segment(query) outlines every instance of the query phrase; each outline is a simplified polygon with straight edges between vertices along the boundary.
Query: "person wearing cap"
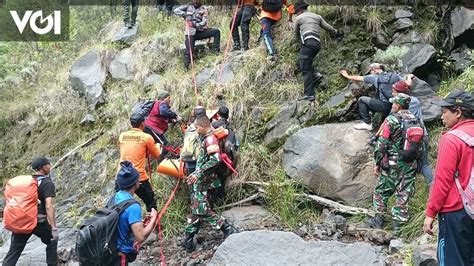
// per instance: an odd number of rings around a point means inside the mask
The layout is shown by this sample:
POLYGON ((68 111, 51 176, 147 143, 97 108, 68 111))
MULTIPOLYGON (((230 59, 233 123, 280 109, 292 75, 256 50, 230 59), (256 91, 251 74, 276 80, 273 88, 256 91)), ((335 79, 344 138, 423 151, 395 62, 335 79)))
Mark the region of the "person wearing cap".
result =
MULTIPOLYGON (((165 134, 168 129, 168 123, 174 123, 180 121, 181 117, 177 113, 172 110, 170 106, 171 102, 171 97, 169 92, 164 90, 159 90, 156 95, 156 101, 151 110, 147 118, 144 123, 144 132, 149 134, 153 137, 154 141, 162 146, 168 146, 168 141, 165 136, 165 134)), ((160 162, 168 152, 166 149, 162 149, 160 162)))
POLYGON ((184 163, 184 168, 186 175, 188 175, 195 171, 196 167, 196 163, 199 153, 199 136, 197 132, 196 127, 194 123, 197 117, 202 116, 206 116, 206 111, 205 107, 201 106, 196 106, 193 110, 191 115, 192 117, 192 122, 187 128, 184 134, 183 144, 183 148, 181 149, 180 158, 184 163))
MULTIPOLYGON (((423 120, 423 116, 420 102, 418 98, 410 94, 411 101, 410 99, 409 111, 419 120, 422 126, 424 131, 423 146, 423 153, 420 161, 421 165, 421 172, 425 178, 428 185, 430 185, 432 181, 433 177, 433 172, 431 167, 429 164, 429 135, 423 120)), ((414 74, 408 74, 405 80, 401 80, 397 82, 392 85, 392 96, 395 97, 398 93, 402 93, 409 94, 412 83, 412 79, 414 78, 414 74)))
MULTIPOLYGON (((157 148, 153 139, 149 134, 143 132, 144 127, 143 122, 143 116, 136 114, 132 114, 130 121, 132 127, 133 128, 125 132, 121 133, 119 138, 120 156, 119 162, 126 161, 130 161, 139 173, 140 185, 136 192, 137 196, 142 199, 146 206, 147 211, 150 212, 153 208, 157 209, 155 194, 149 181, 149 177, 145 169, 147 157, 148 153, 152 158, 159 159, 161 154, 159 149, 157 148)), ((118 184, 116 189, 119 189, 118 184)))
POLYGON ((252 17, 256 14, 256 10, 255 5, 258 4, 256 0, 238 0, 238 10, 235 19, 235 23, 232 19, 230 22, 230 29, 232 29, 233 47, 233 51, 237 51, 241 49, 245 51, 249 49, 250 31, 250 25, 252 17), (242 33, 242 47, 240 41, 239 26, 241 27, 242 33))
MULTIPOLYGON (((260 10, 259 18, 261 26, 261 34, 262 36, 269 55, 269 59, 273 61, 277 59, 278 54, 273 42, 272 33, 271 35, 272 28, 277 22, 281 20, 282 16, 282 11, 283 5, 278 10, 274 11, 269 10, 266 6, 266 1, 264 1, 260 10)), ((287 3, 287 0, 281 0, 282 4, 287 7, 286 8, 289 14, 289 21, 291 21, 294 13, 294 6, 287 3)), ((270 2, 276 2, 274 1, 267 1, 270 2)))
POLYGON ((229 114, 230 111, 229 111, 228 107, 224 106, 221 106, 217 111, 217 113, 218 119, 215 120, 211 123, 213 128, 223 127, 227 129, 228 129, 229 125, 229 120, 228 122, 229 114))
POLYGON ((397 234, 401 226, 408 221, 409 217, 408 210, 408 203, 410 198, 414 195, 415 189, 416 161, 409 163, 403 161, 399 153, 403 148, 403 142, 401 120, 412 120, 417 119, 412 115, 408 109, 411 98, 407 95, 400 92, 397 96, 390 98, 390 102, 393 103, 393 108, 392 113, 384 120, 382 132, 377 141, 374 153, 375 163, 374 173, 379 176, 378 182, 373 195, 373 207, 376 212, 375 217, 370 217, 366 219, 365 224, 373 228, 382 229, 384 220, 383 215, 387 210, 387 204, 390 197, 395 194, 396 199, 391 211, 393 223, 393 231, 397 234))
POLYGON ((313 69, 313 61, 315 57, 319 52, 321 48, 320 33, 321 29, 328 31, 334 36, 342 36, 342 33, 339 32, 325 21, 321 16, 307 10, 308 4, 303 1, 299 1, 294 5, 296 12, 296 18, 294 21, 294 32, 297 39, 300 40, 301 45, 299 57, 299 67, 303 74, 304 78, 304 96, 298 100, 304 100, 315 101, 314 93, 317 81, 320 81, 323 75, 313 69))
MULTIPOLYGON (((138 251, 133 247, 135 239, 138 243, 144 242, 152 232, 156 223, 157 216, 157 212, 155 208, 151 208, 150 220, 146 226, 142 222, 142 211, 139 203, 129 205, 120 215, 119 218, 117 238, 116 247, 118 251, 118 255, 113 264, 123 266, 135 260, 138 253, 138 251)), ((120 169, 117 174, 116 178, 119 189, 113 197, 114 205, 117 205, 126 200, 134 199, 134 195, 140 186, 140 175, 133 165, 130 161, 122 161, 120 164, 120 169)))
POLYGON ((43 243, 46 244, 46 261, 48 265, 57 265, 58 263, 57 248, 59 236, 55 218, 54 199, 56 195, 55 192, 55 186, 50 176, 51 168, 51 163, 46 157, 40 157, 34 159, 31 164, 32 169, 36 172, 32 175, 38 182, 38 198, 39 202, 38 209, 38 222, 36 227, 31 234, 22 234, 12 233, 11 241, 9 250, 3 261, 3 265, 11 266, 16 264, 28 241, 32 234, 33 234, 40 238, 43 243))
POLYGON ((465 190, 470 182, 473 163, 473 149, 457 136, 456 132, 474 136, 474 99, 471 93, 460 90, 455 90, 441 100, 431 100, 433 104, 440 106, 442 110, 441 118, 448 131, 443 133, 439 141, 438 154, 434 177, 426 207, 423 229, 426 233, 433 235, 433 223, 438 215, 438 260, 440 265, 474 265, 474 221, 469 217, 464 208, 458 185, 465 190), (460 183, 456 185, 455 176, 460 183))
POLYGON ((363 82, 373 85, 377 91, 377 98, 372 98, 367 96, 363 96, 358 99, 359 113, 361 117, 362 123, 354 125, 354 128, 360 130, 373 130, 373 128, 378 128, 378 125, 372 125, 371 122, 370 111, 380 113, 382 114, 384 118, 389 115, 392 105, 389 101, 391 94, 393 84, 402 79, 396 72, 387 72, 382 64, 376 63, 371 63, 369 67, 370 74, 363 76, 349 75, 346 70, 341 70, 340 74, 344 77, 352 81, 363 82))

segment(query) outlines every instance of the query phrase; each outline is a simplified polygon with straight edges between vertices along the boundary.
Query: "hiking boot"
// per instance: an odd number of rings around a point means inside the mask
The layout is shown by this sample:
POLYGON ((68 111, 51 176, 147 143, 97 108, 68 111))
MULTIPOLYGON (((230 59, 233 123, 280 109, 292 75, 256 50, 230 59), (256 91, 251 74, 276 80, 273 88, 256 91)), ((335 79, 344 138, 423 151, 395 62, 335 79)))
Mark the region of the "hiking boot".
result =
POLYGON ((124 27, 127 28, 131 28, 131 23, 129 22, 124 22, 124 27))
POLYGON ((364 122, 362 122, 362 123, 354 125, 354 129, 361 130, 369 130, 369 131, 373 130, 372 125, 368 124, 364 122))
POLYGON ((249 50, 249 46, 243 46, 242 49, 242 51, 246 51, 249 50))
POLYGON ((189 253, 193 252, 196 248, 196 246, 194 242, 194 235, 196 234, 188 233, 186 231, 185 235, 184 246, 185 247, 187 252, 189 253))
POLYGON ((383 225, 384 219, 382 215, 378 214, 377 214, 373 217, 368 217, 364 222, 364 224, 371 228, 376 229, 383 229, 383 225))
POLYGON ((232 50, 233 51, 240 51, 241 49, 241 48, 240 44, 237 43, 233 45, 232 50))
POLYGON ((313 79, 314 83, 318 83, 323 77, 323 75, 321 73, 317 72, 313 74, 313 79))
POLYGON ((298 101, 302 101, 307 100, 311 102, 315 100, 315 97, 313 96, 308 95, 304 95, 304 96, 299 98, 298 101))
POLYGON ((232 225, 225 222, 223 226, 222 224, 221 230, 224 234, 224 239, 225 239, 230 235, 236 233, 238 233, 238 230, 232 225))

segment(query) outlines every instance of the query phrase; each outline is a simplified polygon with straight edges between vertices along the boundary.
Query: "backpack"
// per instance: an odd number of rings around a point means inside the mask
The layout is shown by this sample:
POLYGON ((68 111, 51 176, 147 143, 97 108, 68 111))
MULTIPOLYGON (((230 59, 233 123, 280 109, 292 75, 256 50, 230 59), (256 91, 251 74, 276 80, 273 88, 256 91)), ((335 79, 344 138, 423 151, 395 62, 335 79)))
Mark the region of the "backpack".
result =
POLYGON ((126 200, 118 204, 113 204, 115 196, 113 196, 107 204, 105 208, 100 208, 90 219, 86 220, 80 228, 76 237, 76 253, 81 264, 88 265, 108 265, 116 258, 118 251, 116 244, 118 231, 118 227, 120 215, 124 210, 133 204, 138 203, 136 200, 132 199, 126 200))
POLYGON ((221 164, 219 168, 221 171, 225 172, 225 175, 231 175, 232 172, 236 173, 234 168, 235 166, 236 160, 237 142, 235 134, 232 129, 227 129, 223 127, 218 127, 220 128, 215 129, 213 133, 216 137, 218 139, 220 152, 221 154, 225 154, 225 156, 221 156, 221 164))
POLYGON ((396 73, 392 72, 383 72, 377 76, 377 86, 378 96, 380 100, 385 102, 389 102, 389 100, 392 96, 392 85, 398 81, 400 80, 400 78, 396 73))
POLYGON ((142 100, 138 102, 137 102, 132 109, 131 114, 131 116, 137 114, 141 116, 144 120, 147 118, 151 111, 155 102, 154 100, 142 100))
MULTIPOLYGON (((458 176, 457 170, 454 179, 455 177, 455 182, 462 199, 463 205, 466 212, 473 221, 474 219, 474 160, 473 162, 469 182, 465 190, 462 189, 458 176)), ((453 130, 446 133, 448 134, 452 134, 460 139, 470 147, 474 147, 474 138, 469 135, 461 130, 453 130)), ((474 157, 474 152, 473 155, 474 157)))
POLYGON ((5 229, 17 234, 31 234, 36 227, 38 220, 38 188, 41 183, 41 180, 45 178, 44 176, 39 176, 35 178, 32 176, 22 175, 8 180, 5 186, 4 194, 5 204, 3 214, 3 220, 5 229))
POLYGON ((281 0, 264 0, 263 3, 262 8, 264 11, 271 12, 277 12, 281 10, 283 6, 283 1, 281 0))
POLYGON ((423 143, 424 131, 423 126, 419 120, 414 115, 410 114, 408 117, 404 116, 396 116, 399 120, 402 132, 403 146, 399 154, 402 160, 407 163, 411 163, 420 158, 423 150, 423 143))
POLYGON ((181 159, 185 162, 196 161, 198 156, 199 150, 199 136, 196 130, 187 130, 184 135, 184 139, 180 154, 181 159))

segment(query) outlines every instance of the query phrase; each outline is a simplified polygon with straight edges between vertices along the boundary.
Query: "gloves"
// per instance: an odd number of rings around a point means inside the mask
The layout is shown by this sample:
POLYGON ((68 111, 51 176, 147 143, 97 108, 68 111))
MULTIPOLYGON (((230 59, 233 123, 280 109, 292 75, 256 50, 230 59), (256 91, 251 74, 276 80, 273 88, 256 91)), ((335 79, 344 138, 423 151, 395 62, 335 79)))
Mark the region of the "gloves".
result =
POLYGON ((52 239, 50 240, 58 242, 57 241, 59 240, 59 236, 58 231, 57 229, 52 229, 52 239))
POLYGON ((340 39, 342 39, 344 36, 344 32, 339 30, 337 30, 336 33, 333 34, 333 38, 340 39))

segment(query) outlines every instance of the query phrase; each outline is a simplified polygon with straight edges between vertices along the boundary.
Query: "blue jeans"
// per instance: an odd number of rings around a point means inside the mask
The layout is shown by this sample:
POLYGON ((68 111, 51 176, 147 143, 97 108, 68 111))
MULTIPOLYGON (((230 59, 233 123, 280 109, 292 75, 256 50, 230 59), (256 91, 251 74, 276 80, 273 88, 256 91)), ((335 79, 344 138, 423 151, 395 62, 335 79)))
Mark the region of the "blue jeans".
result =
POLYGON ((421 172, 425 178, 425 182, 426 181, 428 185, 431 185, 433 178, 433 172, 431 167, 429 164, 428 154, 429 152, 429 140, 428 136, 425 136, 424 139, 424 148, 421 160, 421 172))
POLYGON ((272 27, 277 21, 265 17, 260 20, 263 36, 264 42, 268 52, 271 56, 276 54, 276 50, 273 45, 273 42, 271 34, 272 27))

